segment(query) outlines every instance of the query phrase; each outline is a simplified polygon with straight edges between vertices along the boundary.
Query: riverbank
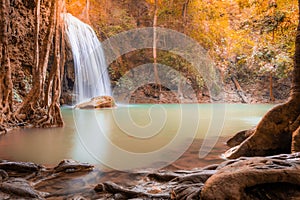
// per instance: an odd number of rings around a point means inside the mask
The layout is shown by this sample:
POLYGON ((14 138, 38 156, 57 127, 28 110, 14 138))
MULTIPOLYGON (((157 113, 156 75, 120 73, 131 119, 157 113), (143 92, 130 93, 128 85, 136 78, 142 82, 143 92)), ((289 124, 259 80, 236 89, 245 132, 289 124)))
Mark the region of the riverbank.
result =
POLYGON ((24 162, 16 162, 0 161, 0 199, 7 199, 31 198, 40 199, 151 199, 263 199, 297 199, 300 195, 300 153, 294 154, 287 154, 268 157, 263 157, 243 158, 225 161, 220 164, 214 164, 201 168, 190 170, 147 170, 130 172, 108 171, 102 171, 91 165, 68 160, 64 160, 55 167, 49 168, 32 163, 24 162))
POLYGON ((145 103, 152 104, 175 103, 210 103, 219 101, 229 103, 242 103, 253 104, 270 103, 277 104, 285 102, 289 98, 290 81, 286 79, 279 79, 273 78, 272 91, 270 91, 270 86, 269 77, 263 76, 259 77, 255 77, 252 81, 239 82, 235 82, 238 84, 238 89, 232 80, 226 81, 223 86, 224 96, 222 100, 216 99, 211 98, 209 90, 205 88, 201 91, 196 92, 196 90, 194 94, 185 94, 179 97, 177 91, 167 89, 163 87, 159 95, 158 89, 151 85, 147 85, 138 89, 131 94, 114 94, 118 96, 117 97, 126 95, 122 98, 130 99, 130 103, 145 103), (274 99, 271 99, 270 92, 272 92, 274 99))

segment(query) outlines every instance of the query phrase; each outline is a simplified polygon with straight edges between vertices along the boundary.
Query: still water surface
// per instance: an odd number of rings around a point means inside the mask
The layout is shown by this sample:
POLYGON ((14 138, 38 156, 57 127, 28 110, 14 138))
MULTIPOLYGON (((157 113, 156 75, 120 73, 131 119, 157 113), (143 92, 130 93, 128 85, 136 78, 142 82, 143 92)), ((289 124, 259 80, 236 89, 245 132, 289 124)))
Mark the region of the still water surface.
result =
POLYGON ((160 105, 140 104, 138 105, 120 106, 114 109, 92 110, 75 110, 68 108, 62 109, 65 124, 65 128, 43 129, 27 129, 14 131, 4 136, 0 136, 0 159, 37 162, 41 164, 56 165, 61 159, 70 158, 83 162, 87 162, 120 170, 136 168, 155 167, 163 167, 189 154, 189 160, 196 161, 209 160, 212 152, 218 147, 217 154, 225 150, 224 140, 238 131, 255 126, 261 118, 273 105, 261 104, 252 105, 238 104, 172 104, 160 105))

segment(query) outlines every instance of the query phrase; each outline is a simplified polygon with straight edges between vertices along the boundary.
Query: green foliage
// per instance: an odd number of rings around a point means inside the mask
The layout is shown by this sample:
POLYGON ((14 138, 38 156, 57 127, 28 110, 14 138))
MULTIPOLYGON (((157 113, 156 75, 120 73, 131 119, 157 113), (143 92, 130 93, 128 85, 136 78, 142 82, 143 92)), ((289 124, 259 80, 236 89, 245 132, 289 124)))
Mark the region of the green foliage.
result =
MULTIPOLYGON (((203 88, 205 84, 203 79, 202 77, 194 67, 188 62, 184 59, 177 55, 173 54, 170 52, 163 51, 159 51, 158 54, 158 62, 162 64, 170 67, 181 73, 187 80, 187 82, 182 84, 187 84, 191 85, 195 88, 193 89, 198 89, 203 88)), ((170 72, 166 72, 171 83, 176 84, 178 84, 180 80, 177 74, 173 74, 170 72)))
POLYGON ((116 16, 110 16, 111 18, 115 18, 119 19, 113 22, 115 23, 112 23, 108 24, 106 20, 99 21, 98 25, 99 27, 100 35, 104 35, 105 39, 106 38, 113 36, 117 34, 125 31, 130 30, 136 27, 134 20, 125 10, 118 12, 114 15, 116 16))

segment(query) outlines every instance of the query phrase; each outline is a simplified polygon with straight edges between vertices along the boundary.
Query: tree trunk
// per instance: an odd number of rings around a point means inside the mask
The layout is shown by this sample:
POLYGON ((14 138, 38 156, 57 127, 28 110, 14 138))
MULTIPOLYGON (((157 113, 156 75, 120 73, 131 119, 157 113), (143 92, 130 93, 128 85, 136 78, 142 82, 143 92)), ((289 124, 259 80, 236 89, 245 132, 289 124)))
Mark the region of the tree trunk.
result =
POLYGON ((158 5, 158 0, 155 0, 154 10, 153 25, 153 61, 154 71, 155 83, 159 88, 159 92, 158 97, 160 96, 161 88, 161 84, 158 72, 157 63, 157 31, 156 29, 157 25, 158 5))
POLYGON ((40 0, 36 0, 35 17, 36 18, 35 23, 35 46, 34 63, 34 70, 37 71, 38 71, 39 61, 39 37, 40 21, 40 0))
MULTIPOLYGON (((61 65, 64 65, 60 57, 62 45, 62 37, 64 28, 62 25, 61 14, 64 8, 64 0, 51 0, 50 16, 50 20, 46 36, 40 49, 39 47, 38 34, 39 28, 35 27, 36 32, 35 45, 35 58, 34 63, 37 67, 33 75, 34 79, 33 85, 29 93, 15 114, 15 116, 18 120, 35 127, 52 127, 63 126, 63 122, 59 106, 59 101, 61 86, 61 80, 63 69, 61 72, 61 65), (51 50, 51 46, 54 51, 54 65, 49 66, 49 59, 51 50), (49 76, 47 78, 47 67, 51 67, 49 76), (39 55, 41 52, 41 58, 39 55)), ((39 27, 39 8, 36 8, 36 20, 35 25, 39 27)))
POLYGON ((8 0, 1 0, 1 8, 0 13, 1 21, 0 28, 1 26, 0 33, 0 39, 2 46, 1 44, 0 67, 0 134, 3 130, 4 131, 6 132, 8 127, 3 125, 11 122, 12 111, 12 95, 13 85, 11 77, 11 70, 10 59, 8 50, 9 32, 9 21, 10 23, 9 17, 10 1, 8 0))
MULTIPOLYGON (((187 12, 189 1, 190 0, 186 0, 184 4, 183 3, 182 14, 182 18, 183 30, 183 34, 186 34, 187 18, 187 12)), ((183 81, 181 77, 180 78, 178 84, 178 86, 177 95, 179 99, 183 99, 182 86, 183 83, 181 82, 183 81)))
POLYGON ((189 1, 190 0, 186 0, 183 6, 182 12, 183 22, 184 28, 184 32, 185 34, 185 30, 187 23, 187 13, 189 1))
POLYGON ((86 0, 86 5, 85 10, 86 8, 86 14, 85 12, 86 16, 86 20, 89 22, 90 22, 89 15, 90 1, 88 0, 86 0))
MULTIPOLYGON (((300 90, 300 22, 297 23, 299 23, 297 29, 296 38, 295 47, 296 45, 295 54, 294 68, 293 73, 292 90, 292 98, 299 98, 300 90)), ((299 6, 300 8, 300 1, 298 1, 299 6)))
POLYGON ((242 103, 248 103, 248 100, 244 92, 236 78, 233 76, 232 75, 231 79, 234 84, 236 91, 236 92, 240 98, 242 103))
POLYGON ((48 127, 63 126, 63 122, 62 117, 60 110, 59 104, 59 100, 61 93, 61 63, 61 53, 61 49, 65 49, 61 47, 61 43, 62 35, 60 30, 63 30, 63 22, 60 17, 62 9, 62 1, 57 2, 59 3, 56 2, 56 24, 55 29, 54 50, 54 64, 52 67, 52 69, 49 77, 48 84, 47 88, 51 88, 52 92, 51 97, 52 97, 50 106, 48 110, 47 120, 45 121, 40 124, 44 127, 48 127), (51 85, 50 87, 48 86, 51 85))
POLYGON ((273 93, 273 78, 272 74, 274 73, 270 72, 269 81, 269 86, 270 100, 269 98, 270 102, 274 102, 275 100, 273 93))

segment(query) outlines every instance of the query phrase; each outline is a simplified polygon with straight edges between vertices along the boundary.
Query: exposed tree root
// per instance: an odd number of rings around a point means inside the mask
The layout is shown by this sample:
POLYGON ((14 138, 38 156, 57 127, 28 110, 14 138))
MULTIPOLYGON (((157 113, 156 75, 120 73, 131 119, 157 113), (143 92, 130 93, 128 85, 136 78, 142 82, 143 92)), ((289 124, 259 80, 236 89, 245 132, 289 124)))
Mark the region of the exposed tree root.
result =
MULTIPOLYGON (((297 128, 296 124, 298 123, 300 114, 299 97, 294 97, 286 103, 279 105, 275 107, 266 114, 260 122, 253 133, 249 132, 248 136, 242 143, 226 152, 225 155, 228 158, 237 158, 243 156, 262 156, 278 154, 283 153, 291 153, 291 148, 292 134, 297 128)), ((236 141, 238 137, 245 139, 244 134, 240 137, 240 132, 231 141, 236 141)), ((231 144, 231 142, 228 143, 231 144)))
POLYGON ((300 125, 297 130, 293 132, 292 141, 292 153, 299 152, 300 152, 300 125))
POLYGON ((12 103, 12 91, 13 87, 11 74, 10 63, 7 47, 10 35, 8 26, 10 22, 9 19, 10 0, 3 0, 1 3, 1 29, 0 33, 1 51, 0 58, 1 62, 0 77, 0 133, 6 132, 10 129, 16 128, 21 126, 32 127, 59 127, 63 126, 62 114, 60 113, 59 102, 61 87, 61 79, 63 71, 64 59, 62 49, 64 49, 64 28, 61 14, 64 10, 64 0, 51 0, 51 3, 47 3, 50 8, 49 24, 45 24, 46 21, 40 19, 45 16, 40 15, 40 6, 46 6, 39 3, 46 4, 46 2, 36 1, 34 16, 35 18, 35 24, 34 39, 35 43, 34 48, 34 57, 32 69, 33 83, 30 91, 26 96, 23 102, 13 109, 12 103), (48 28, 44 29, 47 31, 45 36, 42 41, 39 31, 42 30, 41 25, 48 28), (55 61, 50 65, 49 59, 51 54, 55 61), (49 68, 50 74, 46 74, 49 68))
POLYGON ((48 199, 101 199, 105 200, 114 199, 158 199, 162 200, 167 199, 190 199, 210 199, 266 199, 258 197, 265 196, 281 196, 291 199, 300 193, 300 174, 299 170, 300 162, 300 153, 293 154, 279 155, 264 158, 260 157, 248 158, 242 158, 226 161, 217 166, 209 166, 205 168, 189 171, 185 170, 171 171, 132 172, 123 179, 122 172, 112 172, 112 178, 115 177, 119 184, 108 181, 106 176, 102 182, 101 177, 108 175, 96 169, 91 165, 70 160, 65 160, 60 163, 54 168, 47 168, 30 163, 24 163, 1 161, 0 163, 6 163, 5 169, 0 169, 0 198, 23 199, 41 198, 48 199), (284 187, 284 190, 272 189, 273 184, 277 188, 284 187), (20 170, 15 166, 20 166, 23 170, 20 170))
POLYGON ((300 186, 300 172, 298 167, 299 163, 299 159, 280 160, 275 158, 255 158, 247 160, 243 160, 236 162, 221 169, 206 182, 204 187, 201 193, 201 198, 208 200, 213 199, 250 199, 245 190, 256 185, 268 183, 288 183, 300 186))
POLYGON ((143 197, 152 198, 157 198, 166 199, 170 197, 170 194, 167 193, 153 194, 141 191, 139 191, 132 189, 123 188, 123 187, 111 182, 107 182, 99 184, 95 187, 95 191, 100 192, 107 192, 115 194, 121 193, 125 198, 139 198, 143 197))
POLYGON ((237 133, 231 138, 226 142, 227 146, 232 147, 234 147, 238 145, 248 138, 249 137, 255 132, 255 129, 251 129, 249 130, 244 130, 237 133))
POLYGON ((170 199, 186 199, 188 200, 199 199, 201 191, 204 185, 203 183, 196 183, 194 184, 180 185, 176 187, 173 189, 174 197, 170 199))

